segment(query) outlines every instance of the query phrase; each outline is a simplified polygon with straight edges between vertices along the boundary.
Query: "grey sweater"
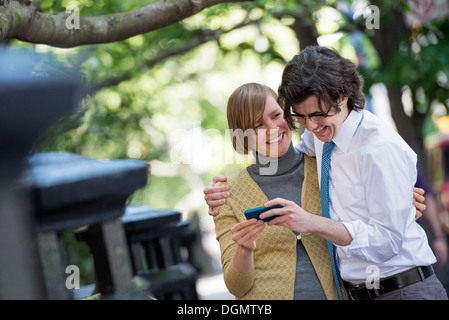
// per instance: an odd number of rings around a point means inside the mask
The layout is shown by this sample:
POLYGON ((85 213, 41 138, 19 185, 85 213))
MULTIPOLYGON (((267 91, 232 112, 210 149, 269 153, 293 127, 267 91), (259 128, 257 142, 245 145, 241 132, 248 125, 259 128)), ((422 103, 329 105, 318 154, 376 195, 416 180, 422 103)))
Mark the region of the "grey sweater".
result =
MULTIPOLYGON (((248 172, 253 180, 254 180, 269 199, 273 199, 279 197, 287 199, 301 206, 301 194, 304 177, 304 163, 303 154, 294 148, 291 144, 286 154, 275 160, 258 155, 256 162, 247 168, 248 172), (263 175, 264 170, 260 170, 269 165, 273 165, 272 161, 277 161, 277 171, 271 175, 263 175)), ((300 239, 297 243, 297 259, 294 300, 326 300, 325 295, 309 257, 300 239)))

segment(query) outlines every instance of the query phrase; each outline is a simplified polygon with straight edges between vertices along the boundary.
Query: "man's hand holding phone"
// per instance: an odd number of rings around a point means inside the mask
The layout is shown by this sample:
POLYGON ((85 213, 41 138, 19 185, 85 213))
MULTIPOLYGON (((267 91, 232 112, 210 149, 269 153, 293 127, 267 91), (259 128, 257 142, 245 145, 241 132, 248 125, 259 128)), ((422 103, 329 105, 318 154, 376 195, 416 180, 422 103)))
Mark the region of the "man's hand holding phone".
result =
POLYGON ((274 216, 270 216, 262 219, 260 216, 263 213, 272 209, 278 208, 282 208, 282 206, 280 205, 275 205, 273 206, 267 207, 263 206, 247 210, 244 213, 247 220, 253 219, 262 220, 265 222, 267 222, 279 216, 276 215, 274 216))

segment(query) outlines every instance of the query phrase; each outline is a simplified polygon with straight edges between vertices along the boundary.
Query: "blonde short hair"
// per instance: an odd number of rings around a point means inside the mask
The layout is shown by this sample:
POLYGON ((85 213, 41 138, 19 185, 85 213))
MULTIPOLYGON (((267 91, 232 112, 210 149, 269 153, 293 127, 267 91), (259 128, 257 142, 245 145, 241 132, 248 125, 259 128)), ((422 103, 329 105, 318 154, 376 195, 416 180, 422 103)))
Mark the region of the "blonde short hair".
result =
POLYGON ((251 148, 249 144, 251 133, 255 133, 255 129, 256 123, 262 119, 267 97, 272 96, 276 101, 277 95, 272 89, 265 85, 256 83, 248 83, 239 87, 233 92, 228 101, 227 108, 227 117, 229 129, 231 129, 231 137, 234 149, 238 152, 244 154, 248 154, 251 148))

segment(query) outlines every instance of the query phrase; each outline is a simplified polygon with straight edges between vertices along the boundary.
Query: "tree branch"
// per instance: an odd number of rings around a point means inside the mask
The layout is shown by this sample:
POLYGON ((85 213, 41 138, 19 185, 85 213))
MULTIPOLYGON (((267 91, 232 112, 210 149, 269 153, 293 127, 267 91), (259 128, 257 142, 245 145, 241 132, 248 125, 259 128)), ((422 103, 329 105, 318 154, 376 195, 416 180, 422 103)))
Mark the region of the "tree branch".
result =
MULTIPOLYGON (((208 38, 203 38, 201 39, 197 39, 179 48, 174 49, 165 51, 158 55, 152 58, 145 61, 144 66, 151 67, 167 58, 180 54, 184 53, 212 39, 208 38)), ((87 94, 92 94, 101 89, 104 88, 116 85, 123 81, 130 79, 132 76, 131 72, 125 71, 124 73, 118 76, 111 77, 101 82, 97 83, 93 85, 87 90, 87 94)))
MULTIPOLYGON (((164 51, 152 58, 144 61, 144 65, 149 68, 166 59, 170 57, 184 53, 189 51, 207 42, 212 41, 218 41, 221 35, 225 34, 234 30, 250 25, 259 23, 261 19, 248 22, 243 22, 238 24, 234 26, 230 29, 225 31, 224 30, 210 31, 202 31, 199 37, 188 43, 183 46, 173 49, 164 51)), ((118 76, 111 77, 105 80, 98 83, 94 84, 87 89, 86 94, 92 94, 101 89, 112 86, 117 85, 121 82, 130 79, 132 76, 131 72, 127 71, 122 74, 118 76)))
POLYGON ((132 11, 95 17, 80 17, 79 28, 67 28, 66 23, 72 13, 59 13, 52 15, 41 13, 35 5, 23 3, 16 0, 6 0, 0 7, 0 41, 13 37, 26 42, 46 44, 63 47, 73 47, 82 45, 115 42, 137 35, 153 31, 182 20, 216 4, 227 2, 255 1, 253 0, 162 0, 132 11))

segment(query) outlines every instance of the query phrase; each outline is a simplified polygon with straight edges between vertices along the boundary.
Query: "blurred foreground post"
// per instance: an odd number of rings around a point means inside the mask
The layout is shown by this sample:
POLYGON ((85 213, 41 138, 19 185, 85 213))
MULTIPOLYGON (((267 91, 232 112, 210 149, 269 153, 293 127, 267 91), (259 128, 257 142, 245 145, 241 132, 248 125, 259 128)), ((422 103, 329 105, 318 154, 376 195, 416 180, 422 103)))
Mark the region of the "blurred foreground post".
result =
POLYGON ((99 231, 94 243, 100 247, 101 260, 95 262, 96 276, 103 299, 137 299, 148 298, 148 295, 141 294, 132 284, 133 276, 126 238, 121 219, 124 214, 128 198, 136 190, 146 185, 148 174, 148 164, 142 161, 129 159, 117 160, 97 160, 70 153, 45 152, 36 154, 28 158, 31 180, 23 184, 33 195, 33 206, 36 216, 36 230, 48 299, 73 299, 77 289, 66 285, 66 269, 69 265, 61 235, 66 229, 90 226, 99 231))
POLYGON ((99 292, 101 299, 197 299, 196 286, 197 270, 183 257, 182 250, 191 248, 192 237, 188 221, 180 221, 180 213, 172 210, 165 211, 145 206, 136 207, 127 205, 129 197, 138 189, 147 184, 149 167, 145 161, 128 159, 110 160, 98 160, 71 153, 49 152, 31 154, 30 149, 38 137, 56 120, 74 110, 80 99, 78 79, 63 74, 62 69, 50 64, 47 57, 26 51, 0 48, 0 281, 0 299, 70 299, 87 298, 99 292), (79 266, 70 265, 68 252, 61 234, 72 228, 79 228, 75 233, 76 238, 87 243, 94 261, 96 283, 85 290, 79 288, 79 266))
POLYGON ((74 110, 77 104, 79 84, 78 79, 51 72, 53 66, 47 65, 45 74, 39 75, 35 74, 36 66, 43 61, 43 56, 27 51, 2 47, 0 51, 0 220, 0 299, 40 299, 45 298, 45 293, 35 238, 34 225, 34 219, 27 192, 14 187, 23 167, 23 162, 33 143, 43 132, 50 125, 62 116, 74 110))

